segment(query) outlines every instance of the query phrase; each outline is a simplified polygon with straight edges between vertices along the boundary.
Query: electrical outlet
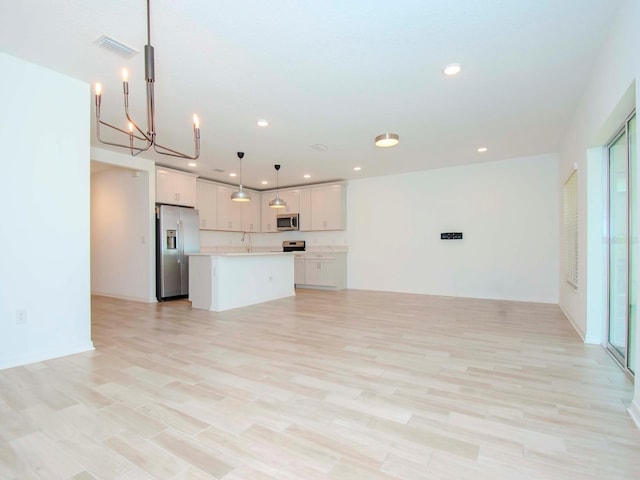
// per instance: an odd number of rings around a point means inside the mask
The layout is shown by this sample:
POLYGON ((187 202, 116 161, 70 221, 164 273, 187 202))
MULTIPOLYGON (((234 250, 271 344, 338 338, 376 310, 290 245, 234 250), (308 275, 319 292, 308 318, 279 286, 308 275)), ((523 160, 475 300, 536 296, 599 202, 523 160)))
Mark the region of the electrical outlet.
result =
POLYGON ((21 309, 16 311, 16 324, 19 325, 23 325, 27 323, 27 310, 23 309, 21 309))

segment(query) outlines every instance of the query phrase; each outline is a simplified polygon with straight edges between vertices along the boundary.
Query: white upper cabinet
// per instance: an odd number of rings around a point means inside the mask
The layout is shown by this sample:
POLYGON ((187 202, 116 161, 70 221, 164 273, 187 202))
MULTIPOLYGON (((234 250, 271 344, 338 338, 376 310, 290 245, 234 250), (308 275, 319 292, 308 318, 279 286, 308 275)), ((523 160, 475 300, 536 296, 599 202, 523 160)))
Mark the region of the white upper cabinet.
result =
POLYGON ((204 181, 197 179, 197 202, 196 207, 199 211, 200 225, 200 229, 207 230, 217 230, 217 185, 209 182, 204 181))
POLYGON ((300 189, 299 200, 299 229, 302 231, 309 231, 312 229, 311 224, 311 188, 300 189))
POLYGON ((346 226, 346 187, 342 184, 330 184, 321 186, 311 187, 310 210, 311 208, 311 230, 315 231, 324 230, 344 230, 346 226))
POLYGON ((270 233, 277 232, 276 220, 276 216, 279 210, 284 210, 282 209, 277 209, 269 207, 269 203, 275 196, 275 191, 270 191, 268 192, 262 192, 261 197, 261 231, 264 233, 270 233))
POLYGON ((250 202, 243 202, 241 205, 242 217, 241 215, 242 227, 242 231, 247 232, 260 232, 261 226, 261 194, 258 192, 251 192, 252 198, 250 202))
MULTIPOLYGON (((279 211, 276 213, 299 213, 299 203, 300 189, 296 189, 294 190, 283 190, 279 191, 279 197, 287 203, 286 208, 277 209, 273 209, 279 211)), ((272 195, 271 199, 275 198, 275 191, 272 195)))
POLYGON ((218 185, 217 188, 217 230, 234 231, 242 231, 242 213, 241 202, 231 201, 231 194, 238 189, 237 188, 218 185))
POLYGON ((287 203, 286 207, 277 209, 269 207, 269 203, 276 197, 276 191, 262 192, 262 232, 277 232, 276 217, 278 214, 293 213, 299 213, 299 199, 301 189, 293 189, 291 190, 279 190, 278 194, 279 198, 283 200, 287 203))
POLYGON ((197 203, 197 197, 196 176, 188 173, 169 169, 162 167, 156 167, 156 202, 159 203, 195 207, 197 203))

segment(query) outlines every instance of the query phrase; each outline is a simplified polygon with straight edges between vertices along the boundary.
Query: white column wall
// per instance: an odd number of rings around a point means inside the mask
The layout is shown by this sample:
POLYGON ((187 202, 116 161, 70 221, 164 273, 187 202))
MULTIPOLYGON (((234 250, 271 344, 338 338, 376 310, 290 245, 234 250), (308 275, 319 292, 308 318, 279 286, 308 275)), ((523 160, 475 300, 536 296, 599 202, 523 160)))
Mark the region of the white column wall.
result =
POLYGON ((0 283, 0 368, 24 364, 92 349, 90 311, 89 195, 90 87, 85 83, 4 54, 0 53, 0 148, 2 152, 2 185, 0 199, 4 212, 0 226, 0 249, 2 253, 0 283))

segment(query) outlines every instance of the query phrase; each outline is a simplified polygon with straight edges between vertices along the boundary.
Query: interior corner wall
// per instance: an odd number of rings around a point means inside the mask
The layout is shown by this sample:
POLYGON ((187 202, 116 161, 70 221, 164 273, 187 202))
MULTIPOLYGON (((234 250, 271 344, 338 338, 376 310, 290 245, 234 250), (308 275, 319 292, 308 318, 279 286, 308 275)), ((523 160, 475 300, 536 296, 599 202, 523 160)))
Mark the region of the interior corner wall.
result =
POLYGON ((91 292, 95 294, 140 301, 148 301, 149 270, 147 250, 154 241, 153 237, 149 238, 148 225, 148 173, 120 168, 111 168, 91 175, 91 292))
POLYGON ((156 194, 155 163, 151 160, 99 148, 91 147, 91 160, 113 168, 93 175, 91 193, 92 206, 91 229, 92 260, 91 265, 92 293, 152 303, 156 302, 155 267, 155 198, 156 194), (109 225, 121 225, 125 230, 121 232, 106 232, 109 225))
MULTIPOLYGON (((576 291, 564 281, 565 268, 560 268, 559 289, 560 305, 587 343, 604 343, 603 326, 606 321, 606 287, 601 280, 607 276, 606 264, 602 259, 607 254, 606 229, 606 156, 603 151, 608 141, 622 125, 627 115, 636 107, 635 80, 640 70, 640 45, 637 22, 640 17, 640 4, 632 0, 626 0, 618 10, 610 27, 609 33, 591 73, 586 90, 573 121, 567 130, 560 152, 560 180, 557 187, 558 199, 562 198, 563 183, 577 164, 578 174, 578 290, 576 291)), ((564 253, 561 249, 560 265, 564 265, 564 253)))
POLYGON ((2 152, 3 187, 0 191, 0 201, 5 208, 0 225, 0 248, 3 252, 0 280, 0 369, 84 351, 91 350, 89 220, 90 85, 0 52, 0 145, 2 152))
POLYGON ((350 182, 347 213, 349 242, 348 269, 348 288, 466 297, 554 303, 558 302, 558 206, 555 194, 558 181, 558 161, 556 155, 552 154, 365 179, 350 182), (440 240, 440 232, 463 232, 463 240, 440 240))

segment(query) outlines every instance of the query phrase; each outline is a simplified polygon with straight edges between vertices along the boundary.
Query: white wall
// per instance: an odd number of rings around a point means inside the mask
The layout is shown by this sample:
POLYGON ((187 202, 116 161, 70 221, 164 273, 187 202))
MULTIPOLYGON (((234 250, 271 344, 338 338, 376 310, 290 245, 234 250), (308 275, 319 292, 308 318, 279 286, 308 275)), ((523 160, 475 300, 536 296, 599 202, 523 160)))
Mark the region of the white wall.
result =
POLYGON ((558 288, 558 207, 556 193, 558 178, 557 156, 546 155, 359 180, 350 183, 348 193, 348 231, 349 235, 348 288, 383 290, 438 295, 515 300, 556 303, 558 288), (464 240, 440 240, 440 232, 463 232, 464 240))
MULTIPOLYGON (((130 196, 135 197, 140 203, 136 204, 135 213, 136 220, 128 219, 128 224, 138 232, 138 236, 132 236, 130 245, 123 242, 119 248, 126 252, 127 247, 139 252, 145 259, 134 259, 141 269, 134 277, 128 280, 132 285, 135 292, 135 299, 152 303, 156 301, 155 280, 155 199, 156 192, 155 169, 155 163, 151 160, 124 154, 122 150, 114 151, 91 147, 91 159, 105 166, 118 167, 129 172, 136 171, 141 175, 134 181, 123 180, 129 187, 118 186, 116 181, 112 188, 124 188, 130 196), (141 243, 144 235, 146 244, 141 243), (145 226, 142 224, 144 215, 145 226), (143 292, 146 283, 146 293, 143 292), (143 192, 146 192, 146 199, 143 192)), ((116 293, 115 286, 116 279, 98 279, 101 270, 98 263, 92 266, 92 278, 101 285, 110 284, 109 288, 99 287, 97 283, 92 288, 104 288, 103 294, 122 297, 121 293, 116 293)), ((110 220, 97 217, 91 221, 106 222, 110 220)), ((121 271, 128 267, 122 266, 121 271)), ((127 294, 122 298, 129 298, 127 294)))
MULTIPOLYGON (((640 2, 629 0, 622 4, 610 28, 610 32, 592 72, 588 87, 572 124, 568 129, 560 154, 560 180, 565 178, 576 161, 578 165, 579 229, 579 288, 576 293, 560 280, 560 304, 588 343, 606 343, 605 329, 607 320, 606 263, 607 250, 606 235, 606 158, 604 147, 609 139, 623 123, 625 118, 634 108, 638 110, 638 102, 635 88, 640 71, 640 34, 638 28, 640 17, 640 2)), ((630 410, 640 427, 640 382, 636 381, 634 401, 630 410)), ((640 331, 633 341, 640 347, 640 331)), ((560 181, 558 188, 561 196, 562 185, 560 181)), ((640 371, 640 365, 635 365, 636 372, 640 371)), ((640 211, 640 205, 635 205, 636 211, 640 211)))
POLYGON ((149 301, 149 283, 155 281, 150 275, 148 249, 153 245, 154 237, 149 235, 148 227, 149 203, 149 172, 115 167, 91 174, 91 292, 96 294, 141 301, 149 301))
POLYGON ((0 230, 0 249, 2 253, 0 283, 0 369, 92 349, 90 316, 89 227, 89 162, 90 88, 87 84, 4 54, 0 53, 0 147, 2 151, 2 187, 0 191, 0 202, 4 207, 0 230), (26 323, 17 324, 17 311, 26 312, 26 323))

